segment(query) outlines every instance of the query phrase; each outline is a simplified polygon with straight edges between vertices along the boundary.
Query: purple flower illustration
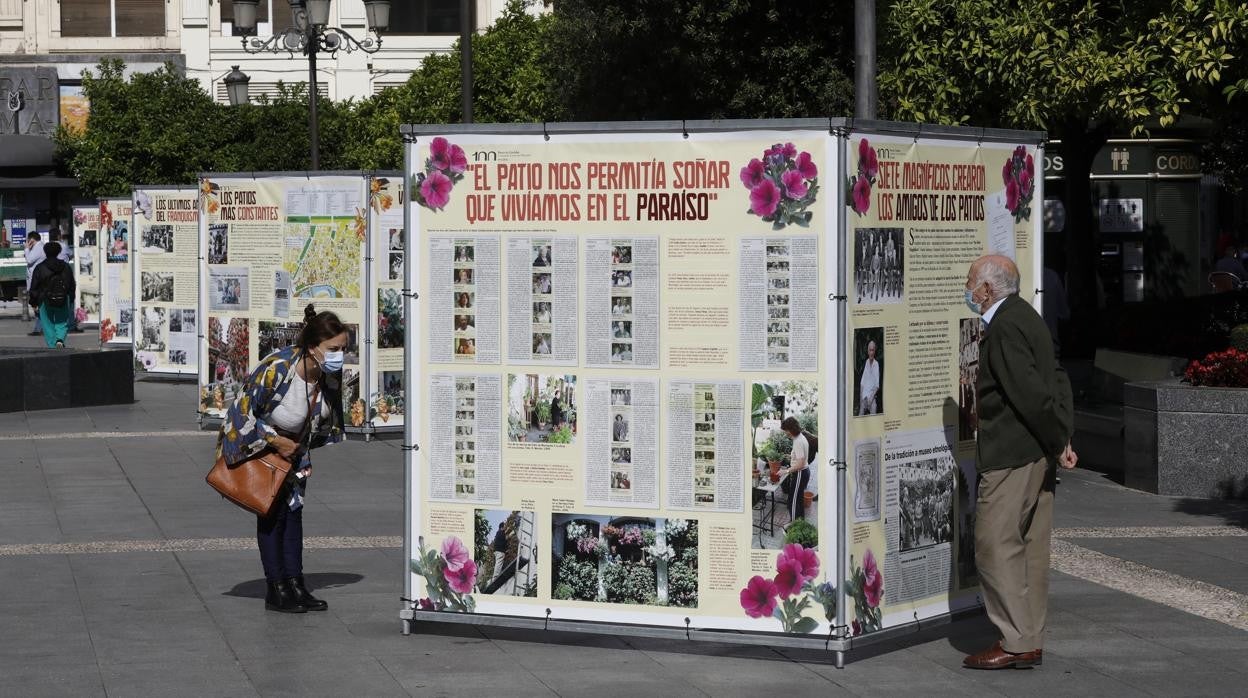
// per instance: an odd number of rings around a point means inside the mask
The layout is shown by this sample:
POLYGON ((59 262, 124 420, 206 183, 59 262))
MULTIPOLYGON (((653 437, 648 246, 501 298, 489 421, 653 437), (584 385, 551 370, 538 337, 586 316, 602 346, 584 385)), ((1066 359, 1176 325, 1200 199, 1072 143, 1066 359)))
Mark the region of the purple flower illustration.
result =
POLYGON ((764 150, 761 158, 753 158, 739 171, 741 182, 749 190, 750 205, 749 212, 772 224, 773 230, 779 230, 791 224, 808 226, 813 215, 808 209, 815 202, 818 190, 817 169, 809 152, 799 152, 794 143, 777 143, 764 150))
POLYGON ((852 194, 852 209, 857 213, 864 214, 869 210, 871 191, 870 181, 860 177, 854 183, 852 194))
POLYGON ((451 590, 460 594, 467 594, 471 592, 476 579, 477 567, 476 563, 472 560, 468 560, 460 567, 454 570, 448 566, 444 571, 443 574, 451 590))
POLYGON ((747 587, 740 592, 740 603, 747 615, 753 618, 760 618, 772 615, 776 608, 778 591, 774 582, 757 575, 748 582, 747 587))
POLYGON ((752 212, 761 217, 766 218, 774 214, 780 201, 780 190, 771 180, 766 179, 751 190, 750 197, 752 212))
POLYGON ((872 186, 875 182, 879 169, 878 157, 868 140, 864 138, 858 143, 858 156, 857 173, 846 180, 848 203, 852 210, 861 215, 865 214, 870 208, 872 186))
POLYGON ((801 563, 796 560, 786 558, 782 556, 777 562, 777 573, 774 578, 773 583, 780 597, 786 599, 800 593, 804 582, 801 563))
POLYGON ((463 148, 450 142, 444 137, 435 137, 430 143, 428 157, 425 161, 423 171, 416 173, 412 181, 413 199, 420 205, 435 211, 443 209, 450 201, 450 193, 455 184, 462 180, 468 167, 468 161, 463 148))

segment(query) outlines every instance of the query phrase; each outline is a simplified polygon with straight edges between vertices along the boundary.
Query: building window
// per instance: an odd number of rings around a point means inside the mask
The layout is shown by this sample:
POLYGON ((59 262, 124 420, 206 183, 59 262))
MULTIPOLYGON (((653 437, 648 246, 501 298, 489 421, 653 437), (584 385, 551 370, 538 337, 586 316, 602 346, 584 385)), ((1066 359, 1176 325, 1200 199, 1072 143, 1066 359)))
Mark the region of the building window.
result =
POLYGON ((391 2, 389 27, 385 35, 423 34, 458 34, 460 30, 460 0, 416 0, 409 2, 391 2))
POLYGON ((165 14, 165 0, 61 0, 61 36, 66 37, 162 37, 166 35, 165 14))

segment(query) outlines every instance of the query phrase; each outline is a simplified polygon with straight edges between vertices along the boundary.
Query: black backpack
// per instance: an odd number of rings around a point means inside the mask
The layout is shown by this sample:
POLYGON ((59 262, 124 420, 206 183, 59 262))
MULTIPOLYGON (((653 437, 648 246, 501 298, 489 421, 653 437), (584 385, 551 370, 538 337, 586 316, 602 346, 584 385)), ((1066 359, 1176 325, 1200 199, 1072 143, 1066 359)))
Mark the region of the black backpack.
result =
POLYGON ((818 451, 818 437, 806 431, 801 432, 805 437, 808 443, 807 463, 811 464, 815 463, 815 458, 818 451))
POLYGON ((47 289, 44 295, 44 302, 54 307, 61 307, 67 304, 68 298, 68 293, 65 282, 63 273, 58 272, 51 277, 47 283, 47 289))

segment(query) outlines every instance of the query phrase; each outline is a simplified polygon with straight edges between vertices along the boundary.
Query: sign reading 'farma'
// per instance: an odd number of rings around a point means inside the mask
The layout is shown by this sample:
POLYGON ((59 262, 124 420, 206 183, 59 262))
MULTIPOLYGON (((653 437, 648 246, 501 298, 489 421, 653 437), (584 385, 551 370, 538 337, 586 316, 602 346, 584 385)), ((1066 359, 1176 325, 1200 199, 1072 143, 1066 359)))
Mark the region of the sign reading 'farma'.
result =
POLYGON ((51 137, 55 132, 59 115, 59 95, 57 73, 53 68, 22 68, 9 70, 0 70, 0 135, 33 135, 51 137))

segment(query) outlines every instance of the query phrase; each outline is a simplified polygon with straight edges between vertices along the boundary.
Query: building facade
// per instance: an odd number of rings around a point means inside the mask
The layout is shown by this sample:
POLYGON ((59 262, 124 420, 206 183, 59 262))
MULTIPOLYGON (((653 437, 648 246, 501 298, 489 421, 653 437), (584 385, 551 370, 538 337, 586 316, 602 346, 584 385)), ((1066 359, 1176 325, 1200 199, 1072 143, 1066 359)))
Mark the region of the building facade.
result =
MULTIPOLYGON (((0 0, 0 220, 33 221, 41 231, 68 218, 70 206, 78 200, 75 180, 55 176, 52 137, 59 123, 85 123, 89 108, 81 94, 81 75, 105 58, 120 58, 131 72, 148 72, 168 63, 200 83, 218 102, 229 102, 223 80, 235 64, 251 77, 249 94, 253 100, 276 93, 278 82, 296 83, 308 81, 308 63, 301 54, 247 54, 233 22, 233 0, 0 0)), ((402 84, 427 55, 448 50, 459 37, 461 0, 391 0, 390 27, 382 36, 381 50, 374 54, 342 52, 318 56, 317 90, 331 99, 365 98, 391 86, 402 84)), ((257 35, 262 38, 282 33, 295 23, 290 0, 259 0, 257 35)), ((332 0, 331 24, 360 39, 367 34, 363 0, 332 0)), ((492 24, 506 6, 506 0, 470 0, 477 30, 492 24)))

